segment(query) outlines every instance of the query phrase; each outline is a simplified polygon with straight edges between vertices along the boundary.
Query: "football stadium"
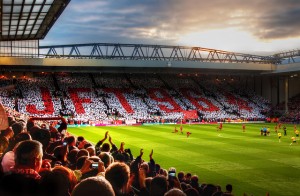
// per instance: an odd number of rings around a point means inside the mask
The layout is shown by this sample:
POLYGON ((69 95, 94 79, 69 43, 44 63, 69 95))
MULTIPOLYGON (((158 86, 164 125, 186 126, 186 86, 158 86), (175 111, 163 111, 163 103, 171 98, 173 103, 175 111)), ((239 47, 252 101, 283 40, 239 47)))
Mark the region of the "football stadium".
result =
MULTIPOLYGON (((55 26, 62 15, 68 12, 68 8, 73 2, 69 0, 1 0, 0 63, 0 164, 0 195, 48 196, 111 195, 143 195, 231 196, 300 196, 300 147, 299 143, 300 115, 300 50, 291 48, 287 51, 276 52, 266 55, 246 53, 206 47, 172 44, 161 44, 98 42, 62 44, 41 44, 55 26)), ((81 13, 89 11, 82 8, 81 13)))

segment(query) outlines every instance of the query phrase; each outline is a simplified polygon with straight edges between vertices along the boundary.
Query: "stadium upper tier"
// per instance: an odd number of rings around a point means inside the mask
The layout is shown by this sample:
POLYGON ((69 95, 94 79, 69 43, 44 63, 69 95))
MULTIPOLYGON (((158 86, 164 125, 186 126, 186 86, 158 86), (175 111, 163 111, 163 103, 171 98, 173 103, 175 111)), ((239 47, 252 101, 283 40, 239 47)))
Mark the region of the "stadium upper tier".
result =
MULTIPOLYGON (((61 114, 73 116, 74 119, 82 121, 94 120, 107 122, 113 120, 155 121, 159 119, 163 119, 167 121, 172 121, 187 118, 189 119, 213 121, 223 119, 246 119, 251 120, 266 119, 265 114, 270 108, 268 101, 257 95, 249 89, 245 89, 242 81, 232 78, 223 79, 221 80, 210 77, 191 75, 163 74, 116 74, 112 73, 100 74, 78 74, 64 73, 58 74, 46 73, 42 73, 32 77, 24 77, 14 80, 14 89, 2 89, 0 94, 3 105, 17 110, 21 113, 31 116, 42 117, 49 117, 61 115, 61 114)), ((1 84, 9 84, 10 80, 2 77, 1 84)))
POLYGON ((64 45, 48 46, 40 46, 36 42, 25 44, 31 46, 19 49, 15 46, 11 49, 7 45, 0 46, 3 56, 0 60, 2 66, 2 70, 21 71, 41 71, 56 72, 69 71, 71 66, 73 72, 98 72, 104 69, 117 70, 129 70, 128 72, 144 71, 153 72, 175 72, 184 69, 189 72, 214 73, 216 72, 230 74, 252 74, 256 75, 265 74, 300 75, 299 51, 288 52, 275 54, 271 56, 265 56, 246 54, 199 47, 156 45, 134 44, 101 43, 87 44, 64 45))

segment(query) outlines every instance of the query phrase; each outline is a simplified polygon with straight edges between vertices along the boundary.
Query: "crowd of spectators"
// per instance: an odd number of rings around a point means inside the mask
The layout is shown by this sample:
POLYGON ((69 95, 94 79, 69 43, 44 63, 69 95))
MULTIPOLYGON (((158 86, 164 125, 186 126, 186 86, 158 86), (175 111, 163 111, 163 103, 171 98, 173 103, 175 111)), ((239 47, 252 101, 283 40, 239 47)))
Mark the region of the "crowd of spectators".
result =
POLYGON ((20 89, 21 95, 17 99, 18 111, 23 114, 32 115, 32 113, 36 113, 44 117, 58 116, 61 109, 61 104, 59 99, 53 96, 53 95, 56 90, 54 85, 53 78, 49 75, 43 75, 45 76, 40 76, 32 78, 28 77, 21 78, 17 80, 17 89, 20 89), (49 104, 49 108, 47 107, 49 104))
POLYGON ((285 122, 297 123, 298 125, 300 122, 300 94, 299 94, 289 99, 287 106, 288 106, 288 110, 286 113, 285 108, 285 104, 283 103, 278 104, 275 108, 272 108, 273 112, 276 111, 280 111, 277 115, 275 114, 278 118, 278 116, 280 117, 280 121, 285 122))
POLYGON ((138 155, 134 156, 124 142, 120 143, 119 148, 113 141, 113 139, 107 131, 99 140, 95 146, 90 143, 81 136, 75 137, 67 133, 67 121, 63 118, 56 119, 50 118, 31 118, 26 121, 22 119, 11 116, 8 117, 4 107, 0 105, 1 126, 0 145, 0 195, 11 196, 17 195, 20 196, 80 196, 84 195, 95 194, 111 196, 117 195, 124 196, 139 195, 143 196, 152 195, 189 195, 193 196, 201 195, 206 196, 215 195, 231 195, 232 187, 230 184, 226 186, 226 190, 222 190, 220 186, 202 183, 196 174, 186 173, 182 171, 178 171, 172 167, 168 169, 159 164, 159 160, 154 160, 155 154, 152 149, 149 156, 145 156, 142 148, 138 155), (54 120, 58 120, 58 126, 54 126, 54 120))
POLYGON ((239 118, 241 119, 256 120, 265 120, 266 116, 261 112, 270 109, 270 105, 268 101, 257 95, 252 91, 250 89, 246 89, 241 86, 240 87, 238 82, 232 83, 224 81, 214 80, 198 80, 198 81, 202 88, 204 93, 208 94, 208 95, 214 97, 215 101, 222 105, 222 107, 225 109, 221 111, 220 110, 221 114, 216 115, 224 117, 224 115, 231 119, 235 119, 239 118), (232 86, 235 85, 235 88, 232 86))
POLYGON ((4 89, 0 90, 0 97, 4 106, 14 109, 23 114, 34 116, 41 116, 46 117, 62 115, 63 114, 69 116, 72 120, 84 122, 92 121, 135 120, 141 122, 163 119, 166 121, 179 121, 184 118, 184 111, 195 110, 200 114, 196 120, 199 121, 224 121, 227 119, 264 120, 266 112, 270 107, 267 101, 249 89, 241 89, 238 84, 217 83, 213 80, 205 79, 198 77, 184 77, 173 74, 169 75, 157 74, 122 74, 118 73, 114 74, 105 73, 99 74, 79 74, 75 73, 55 74, 47 73, 49 74, 39 75, 32 77, 26 77, 15 79, 13 90, 18 92, 16 96, 11 96, 11 91, 4 89))

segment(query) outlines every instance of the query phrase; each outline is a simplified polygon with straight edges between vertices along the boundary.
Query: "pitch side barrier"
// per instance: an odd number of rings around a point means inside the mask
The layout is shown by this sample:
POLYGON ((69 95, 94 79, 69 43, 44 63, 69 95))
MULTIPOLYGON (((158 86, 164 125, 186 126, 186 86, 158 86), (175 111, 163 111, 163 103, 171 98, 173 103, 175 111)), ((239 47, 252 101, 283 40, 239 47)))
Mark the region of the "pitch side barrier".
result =
MULTIPOLYGON (((240 124, 244 123, 248 124, 253 123, 266 123, 266 121, 242 121, 240 122, 195 122, 187 123, 183 123, 182 124, 186 124, 187 125, 192 124, 190 125, 199 124, 216 124, 220 123, 227 124, 240 124)), ((182 123, 179 123, 144 123, 141 125, 161 125, 176 124, 181 124, 182 123)))
MULTIPOLYGON (((178 122, 166 123, 158 123, 160 122, 154 123, 154 122, 152 123, 133 123, 111 124, 112 123, 104 124, 105 123, 99 124, 68 124, 68 127, 82 127, 99 126, 144 126, 161 125, 177 125, 184 124, 188 125, 213 124, 217 124, 221 122, 200 122, 182 123, 178 122)), ((240 124, 244 123, 248 124, 259 123, 265 123, 268 121, 244 121, 236 122, 232 121, 234 122, 223 122, 221 123, 228 124, 240 124)))

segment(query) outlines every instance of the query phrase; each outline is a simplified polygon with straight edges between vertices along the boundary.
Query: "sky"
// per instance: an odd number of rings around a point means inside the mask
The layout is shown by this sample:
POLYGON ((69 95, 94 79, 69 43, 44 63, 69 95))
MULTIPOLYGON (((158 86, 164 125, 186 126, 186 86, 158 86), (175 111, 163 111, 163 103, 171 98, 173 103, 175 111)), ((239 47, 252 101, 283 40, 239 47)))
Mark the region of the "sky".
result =
POLYGON ((300 49, 300 0, 71 0, 69 4, 60 17, 48 33, 45 39, 40 42, 40 45, 74 44, 89 43, 110 43, 133 44, 147 44, 168 45, 193 46, 245 53, 266 55, 296 49, 300 49))

